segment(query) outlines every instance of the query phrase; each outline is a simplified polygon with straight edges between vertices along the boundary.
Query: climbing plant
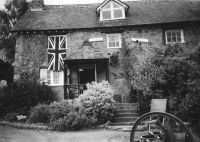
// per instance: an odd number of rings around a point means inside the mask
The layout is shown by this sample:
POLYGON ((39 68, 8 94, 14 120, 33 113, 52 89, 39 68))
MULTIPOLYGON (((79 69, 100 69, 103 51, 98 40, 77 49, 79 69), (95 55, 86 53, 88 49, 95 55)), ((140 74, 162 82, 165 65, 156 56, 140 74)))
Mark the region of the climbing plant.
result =
MULTIPOLYGON (((154 58, 156 58, 158 53, 157 49, 152 47, 143 46, 139 43, 131 44, 127 44, 127 42, 123 42, 122 54, 121 63, 122 64, 126 80, 129 82, 129 86, 132 90, 131 94, 134 100, 135 99, 139 99, 138 96, 142 96, 143 95, 148 96, 152 94, 152 89, 151 91, 152 86, 155 86, 157 82, 162 80, 162 71, 159 67, 154 64, 153 65, 154 58)), ((144 98, 141 100, 145 100, 144 98)))

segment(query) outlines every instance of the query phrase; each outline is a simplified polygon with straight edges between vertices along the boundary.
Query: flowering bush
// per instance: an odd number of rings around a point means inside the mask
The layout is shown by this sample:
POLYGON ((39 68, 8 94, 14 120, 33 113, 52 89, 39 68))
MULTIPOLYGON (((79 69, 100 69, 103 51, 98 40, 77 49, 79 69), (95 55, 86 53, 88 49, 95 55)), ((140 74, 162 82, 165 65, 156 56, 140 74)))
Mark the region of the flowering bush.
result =
POLYGON ((106 81, 104 81, 100 83, 92 82, 91 84, 87 84, 87 90, 83 92, 83 94, 78 97, 80 98, 78 98, 86 109, 86 112, 88 116, 93 116, 97 118, 97 120, 96 124, 101 124, 106 122, 112 117, 114 112, 114 108, 113 105, 114 101, 113 96, 114 98, 114 92, 112 88, 108 82, 106 81))

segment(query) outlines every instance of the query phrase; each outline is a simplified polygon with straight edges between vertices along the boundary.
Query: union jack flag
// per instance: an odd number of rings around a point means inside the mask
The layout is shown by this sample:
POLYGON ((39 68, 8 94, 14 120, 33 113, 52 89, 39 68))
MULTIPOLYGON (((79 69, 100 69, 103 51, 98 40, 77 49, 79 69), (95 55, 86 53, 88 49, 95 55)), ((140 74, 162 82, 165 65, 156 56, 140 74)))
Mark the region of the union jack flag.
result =
POLYGON ((48 70, 50 70, 59 71, 64 69, 64 62, 63 60, 66 56, 67 40, 67 36, 65 35, 60 35, 58 36, 49 36, 48 39, 48 70))

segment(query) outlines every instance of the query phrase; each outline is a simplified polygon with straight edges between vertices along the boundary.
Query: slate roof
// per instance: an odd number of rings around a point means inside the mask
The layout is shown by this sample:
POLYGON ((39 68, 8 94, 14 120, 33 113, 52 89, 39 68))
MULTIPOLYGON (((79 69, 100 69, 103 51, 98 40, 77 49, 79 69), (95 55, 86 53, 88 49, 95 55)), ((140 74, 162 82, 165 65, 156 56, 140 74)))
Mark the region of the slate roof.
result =
POLYGON ((76 29, 95 28, 114 27, 123 26, 142 25, 151 24, 168 23, 175 22, 198 21, 200 20, 200 1, 173 1, 145 2, 131 1, 126 2, 129 6, 129 11, 127 16, 126 14, 126 19, 121 20, 103 21, 99 21, 99 17, 97 17, 96 12, 97 4, 77 5, 50 6, 46 5, 43 11, 30 11, 26 12, 13 28, 12 31, 21 31, 44 30, 49 30, 76 29))

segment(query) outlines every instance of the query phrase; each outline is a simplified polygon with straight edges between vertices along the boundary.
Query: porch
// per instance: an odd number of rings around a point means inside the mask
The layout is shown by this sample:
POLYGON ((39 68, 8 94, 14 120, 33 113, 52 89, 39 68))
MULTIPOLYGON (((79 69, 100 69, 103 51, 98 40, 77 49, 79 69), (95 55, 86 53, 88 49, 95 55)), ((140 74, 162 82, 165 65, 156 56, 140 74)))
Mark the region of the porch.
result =
POLYGON ((108 58, 104 58, 102 59, 66 59, 64 62, 64 83, 65 81, 64 90, 64 98, 67 99, 72 99, 77 98, 81 93, 82 95, 83 91, 87 89, 86 86, 87 83, 90 83, 94 81, 96 82, 100 82, 104 80, 110 81, 109 80, 109 60, 108 58))

